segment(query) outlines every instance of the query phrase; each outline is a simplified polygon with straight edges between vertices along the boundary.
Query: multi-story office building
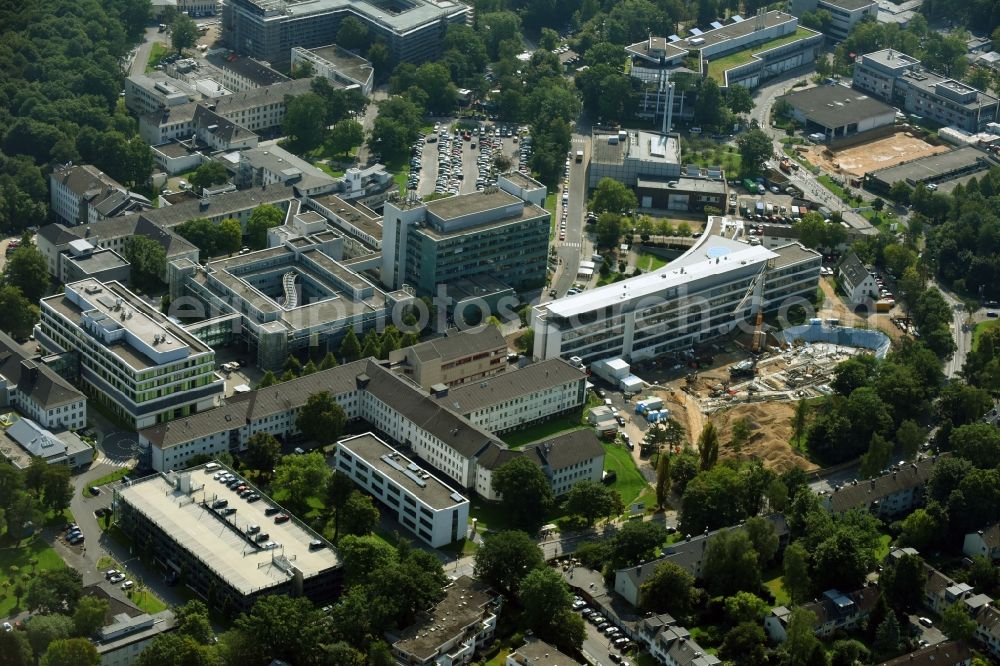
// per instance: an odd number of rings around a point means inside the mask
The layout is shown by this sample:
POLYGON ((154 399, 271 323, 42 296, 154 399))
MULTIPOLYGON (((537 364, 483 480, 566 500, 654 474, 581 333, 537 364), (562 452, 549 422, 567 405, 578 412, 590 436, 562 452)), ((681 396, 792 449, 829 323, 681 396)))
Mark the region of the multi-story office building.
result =
POLYGON ((85 224, 138 212, 150 208, 152 203, 141 195, 129 191, 110 177, 91 165, 76 165, 69 163, 55 168, 49 177, 50 187, 50 205, 53 213, 70 225, 85 224))
MULTIPOLYGON (((647 39, 625 47, 626 55, 630 59, 629 75, 639 83, 641 89, 636 110, 637 117, 661 121, 665 113, 668 101, 672 103, 672 121, 693 119, 695 93, 692 89, 700 79, 700 73, 684 67, 684 61, 688 56, 688 50, 674 45, 672 39, 650 35, 647 39)), ((673 127, 667 127, 668 132, 673 127)))
POLYGON ((87 420, 87 400, 85 395, 73 386, 57 372, 38 359, 30 357, 7 333, 0 332, 0 405, 14 407, 22 414, 32 419, 45 428, 57 430, 62 429, 76 430, 85 427, 87 420))
POLYGON ((465 537, 469 514, 469 503, 466 498, 374 435, 368 433, 341 440, 337 443, 333 464, 336 470, 345 474, 392 513, 393 518, 430 546, 436 548, 444 546, 465 537))
POLYGON ((371 94, 374 76, 374 69, 369 61, 334 44, 318 48, 308 49, 296 46, 291 50, 291 67, 293 72, 305 62, 312 67, 313 76, 321 76, 348 88, 356 87, 367 96, 371 94))
POLYGON ((215 462, 182 472, 153 475, 116 488, 114 505, 117 523, 135 544, 140 544, 164 570, 175 575, 212 607, 230 616, 249 609, 264 594, 283 594, 306 597, 319 604, 335 597, 340 577, 340 560, 332 545, 296 518, 276 520, 270 508, 278 506, 259 491, 260 501, 248 502, 213 475, 231 471, 215 462))
POLYGON ((329 0, 281 2, 274 0, 232 0, 223 6, 222 38, 239 52, 276 65, 288 65, 292 47, 318 48, 333 43, 343 19, 350 15, 366 26, 370 42, 385 42, 394 61, 421 62, 435 58, 440 54, 442 40, 449 25, 467 23, 471 18, 471 7, 454 0, 392 0, 388 2, 369 3, 358 0, 329 0))
POLYGON ((185 83, 158 71, 154 71, 148 74, 129 75, 124 81, 125 103, 127 109, 137 116, 155 113, 161 110, 182 105, 201 98, 196 91, 185 83))
POLYGON ((845 39, 856 24, 869 18, 874 19, 878 16, 879 5, 876 0, 793 0, 790 10, 792 14, 801 18, 803 14, 820 10, 828 12, 831 20, 825 30, 824 34, 837 41, 841 41, 845 39))
POLYGON ((505 340, 497 327, 489 325, 465 331, 452 330, 440 337, 392 352, 389 358, 392 369, 427 390, 438 384, 454 387, 488 378, 506 371, 508 347, 505 340))
POLYGON ((855 63, 852 86, 910 113, 942 125, 951 126, 973 133, 984 131, 987 124, 996 121, 1000 104, 997 97, 960 82, 929 71, 919 65, 921 61, 892 49, 885 49, 862 55, 855 63))
POLYGON ((64 293, 41 299, 41 321, 35 328, 36 339, 51 353, 75 352, 79 355, 80 375, 85 389, 132 427, 141 428, 216 407, 224 391, 224 380, 215 372, 214 351, 118 282, 102 283, 92 278, 64 286, 64 293))
POLYGON ((822 256, 795 243, 773 250, 713 236, 661 269, 616 283, 535 306, 532 315, 535 332, 534 356, 539 359, 579 357, 587 362, 616 357, 639 360, 682 349, 729 332, 750 314, 753 299, 747 296, 751 287, 760 288, 764 309, 770 310, 812 297, 818 284, 822 256), (764 273, 763 285, 755 278, 764 273))
MULTIPOLYGON (((414 199, 389 200, 384 207, 381 280, 394 289, 408 283, 421 295, 436 295, 439 286, 448 287, 462 280, 488 279, 502 283, 497 289, 532 290, 544 285, 547 267, 550 215, 544 208, 498 188, 490 188, 481 192, 459 195, 424 203, 414 199)), ((483 294, 482 298, 489 306, 489 294, 483 294)))
POLYGON ((523 428, 564 413, 580 411, 586 402, 586 374, 561 359, 555 358, 529 365, 517 372, 507 372, 452 388, 438 399, 477 426, 497 434, 523 428))
POLYGON ((214 75, 225 88, 235 93, 239 93, 290 81, 288 77, 273 69, 265 63, 253 58, 243 57, 226 50, 217 50, 206 54, 205 61, 212 66, 214 75))
POLYGON ((284 119, 287 99, 310 91, 311 78, 281 82, 215 98, 182 104, 144 115, 139 117, 139 134, 149 145, 159 145, 175 139, 188 139, 200 125, 197 117, 199 113, 212 118, 205 127, 220 123, 219 118, 255 134, 264 134, 280 128, 284 119))
MULTIPOLYGON (((140 445, 147 448, 151 468, 162 471, 183 468, 194 455, 244 451, 251 435, 265 431, 286 441, 297 437, 296 415, 312 394, 327 390, 344 411, 348 419, 365 421, 382 438, 445 475, 464 491, 474 491, 488 499, 497 499, 491 487, 492 471, 511 459, 525 455, 541 466, 556 493, 565 493, 572 484, 583 478, 600 481, 605 451, 592 431, 584 428, 514 452, 500 440, 453 411, 441 390, 431 396, 372 358, 321 371, 233 398, 214 410, 199 413, 178 421, 144 429, 139 432, 140 445)), ((497 405, 497 412, 513 411, 517 405, 497 405)))

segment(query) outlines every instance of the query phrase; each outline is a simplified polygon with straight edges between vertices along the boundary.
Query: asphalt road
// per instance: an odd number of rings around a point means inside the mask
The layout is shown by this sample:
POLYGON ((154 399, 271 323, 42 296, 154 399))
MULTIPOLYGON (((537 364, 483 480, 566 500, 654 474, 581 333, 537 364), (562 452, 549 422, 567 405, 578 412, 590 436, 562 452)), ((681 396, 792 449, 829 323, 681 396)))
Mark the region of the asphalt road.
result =
MULTIPOLYGON (((565 240, 559 240, 559 225, 562 219, 562 190, 556 193, 557 201, 555 226, 556 234, 553 244, 560 260, 550 289, 556 289, 556 297, 563 297, 575 281, 581 260, 591 258, 591 245, 584 232, 584 219, 587 203, 587 178, 585 166, 590 160, 590 137, 580 134, 574 134, 571 140, 569 178, 569 192, 567 224, 565 240), (575 153, 579 150, 584 150, 584 158, 582 163, 575 162, 575 153)), ((549 300, 548 292, 544 292, 542 301, 549 300)))
POLYGON ((144 39, 137 49, 130 67, 130 75, 140 75, 145 73, 145 70, 153 43, 158 42, 169 44, 170 40, 168 33, 160 33, 157 26, 146 28, 144 39))
POLYGON ((972 342, 972 329, 967 326, 968 314, 961 300, 939 285, 935 285, 941 292, 944 298, 952 308, 953 320, 950 326, 956 347, 955 353, 945 364, 945 375, 950 378, 957 377, 964 365, 967 355, 971 348, 972 342))

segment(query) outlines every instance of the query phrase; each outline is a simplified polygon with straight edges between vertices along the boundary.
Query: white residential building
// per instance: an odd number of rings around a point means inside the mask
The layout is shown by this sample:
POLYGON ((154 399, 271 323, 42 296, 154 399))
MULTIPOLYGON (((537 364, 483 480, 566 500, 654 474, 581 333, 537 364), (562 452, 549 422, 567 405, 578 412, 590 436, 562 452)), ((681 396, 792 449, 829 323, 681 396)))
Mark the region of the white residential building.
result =
POLYGON ((531 314, 535 333, 534 356, 539 359, 580 357, 585 363, 612 357, 635 361, 690 347, 698 343, 729 333, 751 314, 753 299, 746 296, 755 283, 762 289, 763 307, 768 310, 803 302, 816 294, 822 256, 795 243, 772 250, 716 236, 711 236, 662 269, 535 306, 531 314), (756 277, 766 272, 762 287, 756 277))
POLYGON ((36 338, 49 353, 75 352, 79 355, 81 378, 84 387, 133 428, 141 428, 211 408, 217 405, 224 391, 224 381, 215 371, 215 352, 118 282, 102 283, 94 278, 65 285, 63 293, 40 300, 41 320, 35 329, 36 338))
POLYGON ((469 503, 467 499, 371 433, 366 433, 338 441, 334 458, 335 469, 341 472, 378 500, 381 506, 390 510, 392 517, 430 546, 438 548, 465 537, 469 514, 469 503))
POLYGON ((55 168, 49 177, 50 189, 50 205, 53 213, 70 225, 93 223, 105 219, 142 211, 151 208, 151 202, 141 195, 128 191, 116 181, 91 165, 74 165, 70 163, 55 168))
POLYGON ((54 430, 76 430, 85 427, 87 420, 87 397, 39 359, 29 357, 17 343, 5 333, 0 332, 0 405, 14 407, 22 414, 35 421, 43 427, 54 430))
POLYGON ((994 524, 984 529, 968 534, 964 537, 963 552, 966 556, 971 557, 981 556, 993 561, 1000 559, 1000 524, 994 524))
POLYGON ((856 306, 878 300, 879 296, 879 289, 875 278, 862 263, 855 253, 852 252, 845 257, 840 266, 838 272, 841 288, 851 305, 856 306))
POLYGON ((137 662, 142 652, 156 637, 165 632, 171 631, 176 628, 175 616, 169 609, 153 615, 142 613, 132 617, 127 613, 117 614, 111 623, 101 628, 94 642, 101 659, 100 666, 131 666, 137 662))

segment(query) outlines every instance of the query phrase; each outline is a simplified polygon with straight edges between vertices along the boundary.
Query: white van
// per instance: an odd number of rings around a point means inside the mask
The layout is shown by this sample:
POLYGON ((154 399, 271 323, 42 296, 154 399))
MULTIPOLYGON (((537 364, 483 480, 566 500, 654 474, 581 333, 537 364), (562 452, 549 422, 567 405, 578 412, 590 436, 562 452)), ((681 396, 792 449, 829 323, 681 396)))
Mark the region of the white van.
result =
POLYGON ((218 469, 219 469, 220 465, 217 463, 212 462, 205 465, 205 471, 208 472, 213 472, 218 469))

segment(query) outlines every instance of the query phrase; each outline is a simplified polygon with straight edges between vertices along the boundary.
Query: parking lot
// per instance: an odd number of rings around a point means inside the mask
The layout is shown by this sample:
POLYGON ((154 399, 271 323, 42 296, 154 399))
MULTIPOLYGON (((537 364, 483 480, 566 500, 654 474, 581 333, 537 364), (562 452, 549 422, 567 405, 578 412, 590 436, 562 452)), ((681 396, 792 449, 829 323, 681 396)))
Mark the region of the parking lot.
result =
POLYGON ((631 658, 624 656, 635 649, 635 644, 624 635, 620 629, 587 605, 583 599, 576 597, 574 601, 573 608, 584 616, 586 633, 583 647, 586 653, 603 665, 612 664, 621 664, 625 666, 629 666, 633 663, 631 658))
POLYGON ((493 167, 494 156, 501 151, 511 159, 511 169, 527 165, 527 160, 530 156, 530 137, 524 137, 520 127, 483 124, 472 130, 460 131, 450 123, 438 123, 430 134, 420 138, 411 150, 410 175, 407 184, 408 189, 415 190, 419 196, 471 193, 496 184, 496 171, 493 167))

